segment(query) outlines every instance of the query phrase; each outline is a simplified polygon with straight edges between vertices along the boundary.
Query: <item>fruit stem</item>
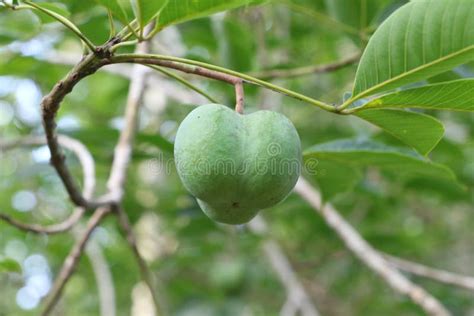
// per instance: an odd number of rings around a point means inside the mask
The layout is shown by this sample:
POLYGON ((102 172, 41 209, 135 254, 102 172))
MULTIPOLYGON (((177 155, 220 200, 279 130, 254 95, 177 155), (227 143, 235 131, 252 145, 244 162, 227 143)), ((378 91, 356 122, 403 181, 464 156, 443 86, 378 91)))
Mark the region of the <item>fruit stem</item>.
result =
POLYGON ((239 80, 239 81, 235 83, 235 87, 236 101, 235 111, 240 114, 243 114, 244 112, 244 95, 243 80, 239 80))

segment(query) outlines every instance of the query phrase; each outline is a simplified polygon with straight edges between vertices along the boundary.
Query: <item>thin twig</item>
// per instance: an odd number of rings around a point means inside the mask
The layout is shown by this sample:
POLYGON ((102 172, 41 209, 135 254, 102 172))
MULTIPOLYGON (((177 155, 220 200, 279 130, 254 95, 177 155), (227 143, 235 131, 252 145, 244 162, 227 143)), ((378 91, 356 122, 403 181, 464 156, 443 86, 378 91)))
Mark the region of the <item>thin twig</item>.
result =
POLYGON ((401 258, 386 254, 382 254, 389 263, 398 269, 404 271, 408 273, 427 278, 443 283, 452 285, 474 291, 474 277, 450 272, 445 270, 437 269, 401 258))
POLYGON ((153 299, 154 304, 157 310, 157 315, 162 315, 163 309, 164 304, 160 300, 156 292, 153 279, 153 275, 149 269, 145 261, 142 257, 138 249, 137 243, 130 222, 126 213, 119 205, 116 210, 120 226, 124 231, 126 235, 126 239, 129 245, 133 252, 135 258, 138 264, 140 272, 142 279, 146 284, 148 288, 153 299))
MULTIPOLYGON (((114 157, 109 178, 107 184, 110 198, 118 203, 122 200, 127 168, 130 161, 134 139, 138 125, 139 111, 146 84, 147 69, 140 65, 135 65, 133 68, 128 94, 125 112, 125 120, 124 127, 121 132, 116 146, 114 150, 114 157)), ((141 42, 136 49, 136 53, 148 53, 150 42, 141 42)))
MULTIPOLYGON (((267 238, 262 245, 263 250, 269 262, 286 289, 288 298, 287 302, 292 304, 284 306, 294 306, 296 310, 300 310, 302 312, 302 316, 318 316, 319 314, 317 310, 303 286, 299 280, 290 262, 276 241, 267 238)), ((269 232, 265 220, 260 216, 258 216, 247 225, 251 231, 259 235, 264 236, 269 232)))
POLYGON ((106 259, 99 243, 94 240, 90 240, 85 249, 86 254, 91 264, 97 284, 100 304, 100 316, 116 316, 116 305, 115 290, 112 273, 111 274, 110 266, 106 259))
MULTIPOLYGON (((107 185, 109 191, 108 195, 118 203, 122 201, 127 168, 131 158, 132 149, 138 123, 138 119, 141 102, 146 86, 146 78, 147 73, 146 68, 140 65, 135 65, 131 79, 128 96, 125 117, 125 125, 120 134, 118 143, 115 148, 113 161, 111 171, 107 185)), ((136 240, 127 215, 121 206, 118 204, 116 208, 116 213, 120 225, 126 234, 126 238, 133 252, 138 264, 142 278, 149 288, 151 294, 158 314, 161 314, 162 305, 157 296, 153 283, 152 274, 139 252, 137 247, 136 240)), ((137 45, 136 53, 148 53, 150 42, 142 42, 137 45)), ((148 25, 145 31, 146 35, 153 26, 153 25, 148 25)))
MULTIPOLYGON (((196 97, 194 95, 174 84, 174 82, 163 80, 152 72, 148 79, 150 86, 159 87, 162 94, 184 104, 198 104, 204 102, 204 99, 196 97)), ((78 55, 52 51, 51 53, 39 60, 53 64, 71 66, 75 65, 80 58, 78 55)), ((178 81, 192 90, 193 90, 205 98, 214 103, 220 103, 217 99, 211 96, 198 87, 182 77, 177 75, 166 69, 152 65, 148 65, 149 67, 161 69, 163 73, 168 76, 178 81)), ((101 68, 102 71, 129 79, 131 79, 131 68, 134 66, 123 64, 124 65, 116 64, 101 68)))
POLYGON ((336 108, 333 106, 307 96, 282 87, 278 86, 266 81, 241 73, 214 65, 188 59, 164 55, 148 54, 121 54, 111 57, 107 62, 111 64, 122 63, 138 63, 148 65, 155 65, 178 70, 184 72, 198 75, 226 82, 230 84, 234 84, 240 80, 269 89, 296 99, 313 105, 330 112, 337 112, 336 108))
POLYGON ((235 90, 236 102, 235 111, 238 113, 243 114, 244 112, 244 92, 243 81, 241 80, 235 84, 235 90))
POLYGON ((219 103, 216 99, 198 87, 182 77, 175 74, 161 67, 160 67, 153 65, 149 65, 147 66, 167 76, 175 80, 194 91, 208 99, 211 102, 215 103, 219 103))
POLYGON ((356 54, 345 59, 333 63, 318 65, 307 66, 295 68, 287 69, 282 69, 264 70, 256 72, 251 73, 252 76, 264 79, 291 78, 305 76, 314 74, 329 73, 347 67, 356 63, 360 60, 360 54, 356 54))
POLYGON ((301 177, 295 188, 295 192, 310 204, 317 213, 321 215, 326 222, 339 236, 345 244, 347 248, 353 252, 364 264, 380 276, 384 280, 395 290, 401 294, 408 296, 413 303, 421 307, 428 315, 439 316, 443 316, 450 315, 449 311, 434 297, 421 287, 413 283, 391 265, 365 240, 360 235, 330 204, 323 205, 320 193, 313 188, 306 180, 301 177))
POLYGON ((86 229, 81 238, 77 240, 63 264, 63 265, 45 302, 44 308, 41 314, 43 316, 49 315, 59 300, 61 296, 65 285, 68 281, 73 273, 80 259, 85 247, 95 228, 100 224, 104 217, 110 213, 112 209, 111 207, 101 207, 96 210, 87 223, 86 229))
MULTIPOLYGON (((87 198, 91 198, 95 187, 95 164, 92 156, 86 147, 79 141, 64 135, 58 135, 58 143, 65 148, 73 152, 79 161, 83 172, 83 178, 84 188, 83 195, 87 198)), ((55 234, 62 233, 71 229, 82 217, 86 209, 78 206, 71 215, 67 219, 60 223, 47 226, 44 226, 36 224, 29 224, 20 222, 4 214, 0 214, 0 219, 21 230, 39 234, 55 234)), ((10 150, 19 146, 34 146, 46 144, 46 139, 43 137, 36 137, 25 137, 20 139, 7 142, 0 142, 0 150, 5 151, 10 150)))

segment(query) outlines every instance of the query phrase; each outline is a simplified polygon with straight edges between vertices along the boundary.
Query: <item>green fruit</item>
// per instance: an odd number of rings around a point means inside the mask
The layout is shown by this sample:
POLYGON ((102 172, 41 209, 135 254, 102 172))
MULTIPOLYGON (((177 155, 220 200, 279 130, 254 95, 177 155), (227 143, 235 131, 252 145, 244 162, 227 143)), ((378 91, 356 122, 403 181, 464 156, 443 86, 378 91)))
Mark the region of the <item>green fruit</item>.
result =
POLYGON ((262 209, 270 207, 282 201, 292 190, 300 174, 301 164, 301 148, 299 136, 292 123, 284 115, 270 111, 260 111, 247 115, 241 115, 225 106, 217 104, 208 104, 195 109, 183 120, 177 132, 174 149, 175 161, 179 176, 187 190, 196 197, 199 204, 205 213, 216 221, 229 224, 241 224, 249 221, 262 209))

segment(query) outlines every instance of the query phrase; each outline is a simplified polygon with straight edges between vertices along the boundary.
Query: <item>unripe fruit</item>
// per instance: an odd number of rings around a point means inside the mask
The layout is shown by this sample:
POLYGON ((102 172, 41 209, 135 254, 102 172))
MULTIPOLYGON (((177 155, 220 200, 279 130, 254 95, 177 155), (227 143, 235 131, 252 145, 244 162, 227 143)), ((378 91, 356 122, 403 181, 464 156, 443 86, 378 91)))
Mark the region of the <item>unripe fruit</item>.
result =
POLYGON ((270 111, 260 111, 247 115, 242 115, 225 106, 217 104, 208 104, 195 109, 183 120, 177 132, 174 152, 177 171, 186 189, 195 196, 202 209, 209 217, 218 222, 230 224, 241 224, 249 221, 262 209, 270 207, 282 201, 292 190, 300 174, 301 164, 301 146, 298 134, 292 123, 284 115, 270 111))

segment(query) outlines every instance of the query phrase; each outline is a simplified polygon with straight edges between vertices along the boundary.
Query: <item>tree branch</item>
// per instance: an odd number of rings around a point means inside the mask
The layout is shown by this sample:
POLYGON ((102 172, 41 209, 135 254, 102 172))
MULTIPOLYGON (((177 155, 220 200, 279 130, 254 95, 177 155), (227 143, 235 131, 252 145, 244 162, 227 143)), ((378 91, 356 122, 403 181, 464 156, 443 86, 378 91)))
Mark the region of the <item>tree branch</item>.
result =
POLYGON ((111 273, 109 264, 106 259, 99 243, 92 239, 86 246, 85 251, 90 262, 95 275, 99 295, 101 316, 116 316, 116 308, 115 289, 112 275, 111 273))
POLYGON ((356 63, 360 60, 361 54, 356 54, 340 61, 328 64, 307 66, 289 69, 282 69, 264 70, 256 72, 251 73, 252 76, 264 79, 290 78, 297 77, 305 76, 314 74, 327 73, 331 72, 347 67, 356 63))
POLYGON ((387 261, 393 266, 400 270, 404 271, 408 273, 427 278, 443 283, 467 289, 468 290, 474 291, 474 277, 458 274, 443 270, 437 269, 430 267, 417 263, 393 256, 386 254, 382 254, 387 261))
POLYGON ((338 213, 336 209, 329 204, 323 205, 320 193, 313 188, 306 180, 300 178, 295 188, 295 192, 310 204, 317 213, 321 215, 326 222, 339 236, 345 244, 347 248, 353 252, 364 264, 376 273, 395 290, 400 293, 409 297, 413 303, 421 307, 427 314, 435 316, 445 316, 450 314, 446 308, 434 297, 419 286, 413 283, 386 261, 371 245, 367 243, 351 225, 338 213))
POLYGON ((251 76, 214 65, 188 59, 180 58, 171 56, 151 54, 119 54, 110 58, 109 64, 124 63, 138 63, 148 65, 155 65, 178 70, 184 72, 198 75, 234 84, 240 80, 260 86, 308 103, 330 112, 337 112, 335 107, 318 100, 309 97, 304 95, 251 76))
MULTIPOLYGON (((122 201, 127 168, 131 157, 133 142, 138 124, 138 119, 141 102, 146 86, 146 68, 140 65, 135 65, 129 89, 125 117, 125 125, 120 134, 118 143, 115 148, 114 158, 108 182, 109 196, 117 203, 116 212, 121 227, 124 231, 126 235, 126 239, 133 252, 138 264, 142 278, 147 285, 153 298, 155 306, 159 315, 161 312, 161 304, 155 291, 152 279, 152 274, 139 252, 136 244, 136 240, 127 215, 119 203, 122 201)), ((150 42, 141 42, 136 49, 136 53, 148 53, 150 42)), ((152 26, 148 26, 145 33, 146 35, 152 26)))
POLYGON ((108 203, 103 202, 98 202, 88 201, 81 193, 70 172, 65 163, 65 158, 58 141, 56 131, 55 117, 61 102, 67 94, 71 92, 73 88, 80 80, 93 73, 99 69, 104 63, 102 59, 98 59, 95 55, 89 54, 82 59, 71 71, 65 78, 57 83, 48 95, 44 97, 41 104, 43 125, 51 155, 51 163, 55 168, 63 183, 71 199, 75 205, 83 207, 87 209, 93 209, 108 203))
POLYGON ((154 304, 157 310, 157 314, 160 315, 163 313, 163 308, 164 304, 160 300, 156 292, 153 279, 153 275, 149 269, 145 261, 142 257, 138 249, 136 241, 131 224, 126 213, 121 206, 116 209, 116 210, 120 226, 125 233, 127 242, 132 250, 135 258, 138 264, 141 276, 143 280, 149 289, 151 295, 153 299, 154 304))
MULTIPOLYGON (((85 146, 79 141, 64 135, 58 135, 58 143, 65 148, 71 151, 75 154, 81 165, 83 173, 83 177, 84 189, 83 193, 86 198, 91 198, 95 187, 95 164, 91 154, 85 146)), ((36 224, 29 224, 20 222, 4 214, 0 214, 0 219, 21 230, 39 234, 55 234, 62 233, 71 229, 82 217, 85 211, 84 208, 78 207, 67 219, 60 223, 47 226, 44 226, 36 224)), ((2 143, 0 140, 0 148, 4 151, 10 150, 19 146, 34 146, 46 144, 46 139, 43 137, 25 137, 20 139, 2 143)))
MULTIPOLYGON (((131 157, 133 143, 138 124, 139 112, 143 95, 145 90, 147 70, 145 67, 136 64, 133 68, 129 89, 125 113, 125 125, 120 134, 118 142, 114 150, 114 157, 109 178, 107 185, 109 192, 110 198, 118 203, 122 200, 127 168, 131 157)), ((147 53, 149 49, 149 42, 141 42, 136 49, 136 53, 147 53)))
MULTIPOLYGON (((287 300, 288 305, 284 305, 288 307, 294 306, 296 310, 300 310, 303 316, 318 316, 319 314, 316 308, 313 304, 310 297, 306 292, 303 286, 299 280, 288 259, 277 242, 271 239, 268 239, 263 242, 262 248, 267 258, 286 290, 288 299, 287 300)), ((251 231, 258 235, 265 236, 268 232, 267 226, 264 220, 261 216, 258 216, 247 225, 251 231)))
POLYGON ((160 67, 153 65, 149 65, 147 66, 177 81, 192 90, 201 95, 207 99, 211 102, 215 103, 219 103, 218 101, 203 90, 198 87, 187 80, 161 67, 160 67))
POLYGON ((80 239, 77 240, 63 264, 59 274, 55 280, 52 289, 45 302, 44 308, 41 314, 43 316, 49 315, 59 300, 61 296, 66 283, 68 282, 76 267, 80 259, 86 245, 94 229, 100 224, 104 217, 110 213, 112 209, 111 207, 102 207, 97 209, 88 221, 85 231, 80 239))

